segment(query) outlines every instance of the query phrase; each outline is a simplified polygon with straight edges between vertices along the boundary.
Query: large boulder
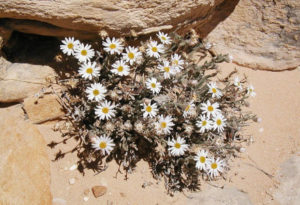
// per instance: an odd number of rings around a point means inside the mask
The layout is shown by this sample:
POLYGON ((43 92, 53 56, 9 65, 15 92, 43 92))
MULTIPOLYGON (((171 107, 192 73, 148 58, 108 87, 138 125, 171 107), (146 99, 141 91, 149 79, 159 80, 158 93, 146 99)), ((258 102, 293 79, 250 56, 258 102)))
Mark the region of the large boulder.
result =
POLYGON ((55 75, 55 71, 51 67, 47 66, 26 64, 24 63, 4 63, 0 68, 0 103, 4 103, 21 102, 27 97, 31 96, 39 92, 42 88, 46 86, 48 81, 47 80, 55 75))
POLYGON ((268 70, 272 70, 276 71, 293 69, 300 65, 300 0, 294 0, 279 1, 271 0, 263 1, 261 0, 241 0, 232 13, 228 18, 217 26, 208 36, 208 41, 217 43, 214 47, 215 51, 219 53, 230 52, 234 59, 234 62, 238 64, 256 69, 268 70))
POLYGON ((46 143, 37 128, 29 122, 24 121, 24 114, 20 105, 7 108, 0 108, 0 131, 1 129, 0 139, 0 205, 35 204, 40 204, 47 205, 52 203, 52 198, 50 190, 50 161, 46 152, 46 143))
POLYGON ((163 29, 171 30, 178 29, 185 31, 190 28, 195 28, 203 37, 210 31, 222 20, 228 16, 237 4, 239 0, 212 0, 180 1, 176 0, 160 1, 147 0, 143 1, 135 0, 91 0, 79 1, 75 0, 53 1, 12 0, 0 0, 0 23, 5 27, 27 33, 32 33, 49 36, 74 36, 82 38, 92 38, 97 37, 99 32, 104 29, 113 35, 120 36, 130 36, 133 29, 138 35, 153 33, 163 29))

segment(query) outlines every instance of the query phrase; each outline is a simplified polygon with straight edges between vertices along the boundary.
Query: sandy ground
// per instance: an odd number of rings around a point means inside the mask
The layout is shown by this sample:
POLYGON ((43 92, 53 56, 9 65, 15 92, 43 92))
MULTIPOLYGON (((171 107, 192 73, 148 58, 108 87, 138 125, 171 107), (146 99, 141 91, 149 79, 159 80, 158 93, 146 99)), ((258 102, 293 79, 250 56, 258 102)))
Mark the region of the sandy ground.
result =
MULTIPOLYGON (((229 165, 230 169, 227 174, 226 180, 222 179, 211 183, 220 186, 228 184, 248 194, 253 204, 279 204, 273 199, 272 194, 278 183, 273 177, 281 164, 300 148, 300 70, 280 72, 256 71, 246 68, 239 67, 233 64, 222 64, 222 74, 230 72, 236 67, 240 76, 246 74, 250 82, 254 85, 257 96, 249 101, 251 104, 250 109, 263 120, 259 123, 252 124, 244 133, 253 136, 253 143, 246 147, 246 151, 240 154, 238 158, 232 159, 229 165)), ((186 204, 187 197, 190 193, 179 193, 172 197, 168 196, 165 191, 163 181, 156 181, 153 179, 147 164, 144 161, 139 163, 136 170, 130 175, 127 181, 124 180, 124 174, 120 174, 116 175, 118 168, 116 164, 110 163, 108 169, 104 172, 96 174, 91 171, 87 171, 83 177, 77 170, 70 172, 69 168, 76 163, 76 158, 75 154, 70 154, 60 160, 51 164, 51 174, 52 179, 51 188, 54 199, 63 199, 69 204, 75 205, 80 204, 111 204, 118 205, 129 204, 133 205, 140 204, 148 205, 165 204, 186 204), (94 185, 102 185, 107 186, 108 190, 104 196, 96 199, 90 191, 88 194, 88 200, 84 202, 84 193, 87 189, 91 189, 94 185), (75 178, 75 183, 71 186, 68 179, 75 178), (142 189, 144 183, 153 184, 142 189)), ((59 133, 52 132, 51 128, 53 124, 37 125, 47 142, 56 141, 61 139, 59 133)), ((48 148, 49 157, 54 160, 54 154, 60 149, 65 150, 71 150, 75 142, 71 142, 66 145, 60 145, 53 149, 48 148)), ((202 187, 203 192, 209 184, 204 183, 202 187)))

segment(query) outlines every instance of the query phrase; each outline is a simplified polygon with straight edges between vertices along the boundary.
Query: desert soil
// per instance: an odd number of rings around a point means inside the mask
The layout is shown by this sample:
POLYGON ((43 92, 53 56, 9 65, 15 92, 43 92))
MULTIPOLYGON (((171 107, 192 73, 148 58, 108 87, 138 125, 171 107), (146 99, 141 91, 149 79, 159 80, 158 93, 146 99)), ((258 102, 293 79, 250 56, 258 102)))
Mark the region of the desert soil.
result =
MULTIPOLYGON (((226 177, 209 183, 202 182, 201 191, 204 191, 211 186, 227 186, 234 187, 243 192, 247 193, 253 204, 270 204, 275 205, 279 204, 273 197, 273 193, 279 185, 279 183, 274 176, 282 163, 299 150, 300 146, 300 70, 278 72, 262 71, 257 71, 237 66, 233 64, 221 64, 222 74, 230 73, 236 67, 240 76, 247 75, 250 82, 254 85, 257 96, 251 99, 249 109, 256 113, 260 119, 258 123, 253 123, 243 133, 248 136, 252 136, 253 142, 246 147, 245 151, 240 153, 239 157, 232 159, 229 163, 230 170, 226 173, 226 177)), ((73 204, 71 205, 84 204, 90 205, 97 204, 111 204, 118 205, 129 204, 133 205, 140 204, 148 205, 163 204, 188 204, 190 192, 178 193, 173 197, 168 196, 165 191, 163 181, 157 181, 153 179, 148 166, 146 162, 140 162, 132 174, 130 174, 128 180, 124 180, 125 175, 120 173, 116 176, 119 167, 113 162, 108 164, 109 166, 107 170, 98 174, 87 170, 84 176, 76 170, 70 171, 70 167, 75 164, 77 159, 76 154, 68 154, 62 159, 51 163, 51 189, 55 204, 73 204), (91 192, 91 188, 97 185, 103 185, 107 187, 107 193, 99 198, 95 198, 91 192), (75 183, 70 185, 70 180, 74 182, 75 178, 75 183), (145 189, 141 186, 146 184, 145 189)), ((51 130, 55 122, 38 125, 37 126, 49 144, 52 140, 57 141, 62 139, 58 133, 51 130)), ((56 151, 61 150, 65 151, 70 150, 77 144, 71 141, 66 144, 59 145, 53 149, 47 148, 50 159, 54 159, 56 151)))

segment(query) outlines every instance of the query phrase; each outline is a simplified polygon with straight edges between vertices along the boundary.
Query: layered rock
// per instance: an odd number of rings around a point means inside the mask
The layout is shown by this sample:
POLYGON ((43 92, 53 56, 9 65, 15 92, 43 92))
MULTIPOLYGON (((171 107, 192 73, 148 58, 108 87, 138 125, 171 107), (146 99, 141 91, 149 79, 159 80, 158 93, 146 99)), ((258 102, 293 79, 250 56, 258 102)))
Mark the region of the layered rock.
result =
POLYGON ((0 25, 10 29, 28 33, 51 36, 76 36, 82 38, 95 38, 102 29, 108 30, 111 35, 122 36, 131 34, 131 29, 140 35, 156 32, 164 29, 171 30, 178 29, 185 31, 190 28, 194 28, 204 36, 217 24, 222 20, 227 17, 234 8, 239 0, 213 0, 179 1, 175 0, 163 1, 158 1, 148 0, 144 1, 134 0, 89 0, 83 1, 67 0, 45 1, 17 0, 0 0, 0 25))
POLYGON ((256 69, 280 71, 279 70, 293 69, 300 65, 300 0, 275 1, 269 0, 268 1, 254 0, 250 1, 246 0, 241 0, 231 15, 223 22, 218 25, 208 36, 207 40, 217 44, 213 47, 217 53, 222 53, 229 52, 233 57, 235 63, 256 69))
POLYGON ((24 115, 20 105, 0 109, 0 131, 1 129, 0 139, 0 204, 6 205, 29 204, 39 204, 48 205, 52 204, 52 198, 50 190, 50 161, 46 152, 46 143, 38 130, 31 123, 24 121, 24 115))

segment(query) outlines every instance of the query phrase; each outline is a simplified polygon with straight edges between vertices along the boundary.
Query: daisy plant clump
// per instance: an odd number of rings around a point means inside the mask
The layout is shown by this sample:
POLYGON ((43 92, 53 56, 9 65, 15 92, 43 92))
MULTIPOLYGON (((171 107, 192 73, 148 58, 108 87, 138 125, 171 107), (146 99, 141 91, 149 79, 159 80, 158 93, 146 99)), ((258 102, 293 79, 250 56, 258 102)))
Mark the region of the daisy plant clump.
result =
POLYGON ((207 43, 202 42, 193 31, 182 37, 175 33, 169 34, 159 32, 148 40, 137 42, 127 42, 123 39, 112 37, 105 37, 95 43, 95 48, 91 45, 72 38, 64 39, 60 48, 67 58, 77 62, 77 68, 68 79, 57 79, 64 88, 59 95, 61 103, 67 111, 66 118, 69 124, 67 131, 63 129, 63 136, 75 137, 78 141, 78 145, 72 150, 77 152, 78 158, 78 166, 83 173, 85 169, 92 169, 96 172, 104 171, 109 161, 114 160, 120 165, 118 172, 125 171, 125 177, 134 170, 137 162, 143 159, 148 162, 154 177, 158 179, 163 178, 169 194, 186 189, 198 190, 201 180, 212 180, 224 174, 229 168, 228 161, 247 140, 246 136, 242 135, 242 128, 246 126, 250 120, 256 118, 253 114, 245 112, 243 108, 248 106, 247 98, 255 96, 254 87, 247 83, 247 77, 240 78, 235 70, 224 77, 219 77, 218 64, 230 60, 228 55, 216 55, 207 48, 207 43))

